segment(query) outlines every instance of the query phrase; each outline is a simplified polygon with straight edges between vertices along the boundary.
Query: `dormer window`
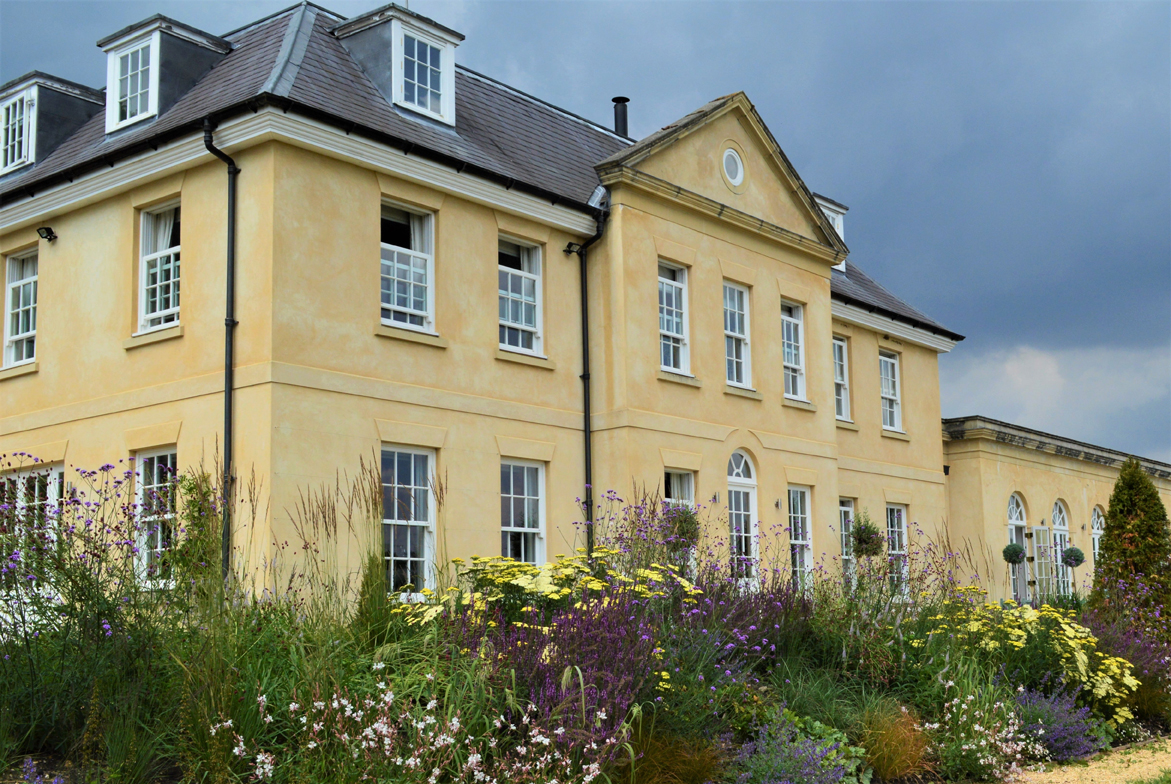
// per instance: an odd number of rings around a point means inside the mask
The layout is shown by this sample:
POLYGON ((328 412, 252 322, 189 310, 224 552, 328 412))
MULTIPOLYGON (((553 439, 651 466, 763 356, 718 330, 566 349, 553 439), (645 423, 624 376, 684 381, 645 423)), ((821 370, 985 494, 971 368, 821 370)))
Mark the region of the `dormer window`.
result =
POLYGON ((99 91, 43 73, 34 71, 7 84, 0 92, 0 176, 9 175, 45 159, 64 141, 100 110, 104 103, 104 95, 99 91))
POLYGON ((144 39, 140 38, 108 52, 107 111, 107 133, 136 123, 157 114, 159 33, 155 31, 144 39))
POLYGON ((391 23, 394 30, 394 63, 396 72, 395 103, 450 125, 455 124, 454 79, 454 57, 455 43, 429 31, 417 30, 409 19, 396 19, 391 23))
POLYGON ((347 20, 332 28, 332 32, 369 75, 376 88, 390 103, 409 111, 451 126, 455 126, 455 50, 464 37, 459 33, 398 5, 389 5, 347 20), (387 51, 391 55, 388 69, 387 51))
POLYGON ((35 97, 35 88, 30 88, 4 101, 0 109, 0 120, 2 120, 2 159, 0 159, 0 173, 5 173, 32 162, 32 149, 35 97))
POLYGON ((433 113, 442 114, 441 98, 442 94, 441 75, 442 54, 440 49, 408 33, 404 33, 403 82, 403 101, 433 113))
POLYGON ((98 45, 107 54, 106 111, 106 133, 112 133, 165 113, 219 61, 231 50, 232 44, 226 40, 160 15, 155 15, 99 41, 98 45), (165 66, 167 73, 163 79, 161 66, 165 66))
POLYGON ((150 41, 118 55, 117 111, 119 124, 154 113, 151 108, 151 99, 155 91, 151 91, 151 74, 155 69, 151 69, 151 46, 150 41))

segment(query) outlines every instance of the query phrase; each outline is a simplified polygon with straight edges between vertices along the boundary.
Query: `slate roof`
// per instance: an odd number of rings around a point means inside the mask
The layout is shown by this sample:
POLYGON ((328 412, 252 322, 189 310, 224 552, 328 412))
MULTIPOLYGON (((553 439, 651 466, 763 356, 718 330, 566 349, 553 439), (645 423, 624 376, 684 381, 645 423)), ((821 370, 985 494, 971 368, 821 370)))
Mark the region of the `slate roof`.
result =
POLYGON ((956 341, 964 340, 963 336, 948 329, 895 296, 875 281, 860 268, 852 257, 847 260, 845 273, 834 268, 831 280, 831 295, 835 299, 870 310, 876 310, 891 318, 940 335, 956 341))
MULTIPOLYGON (((201 129, 205 117, 219 120, 270 105, 298 111, 319 120, 496 181, 583 210, 599 183, 597 168, 609 160, 621 159, 701 120, 737 95, 721 97, 636 143, 603 127, 457 64, 456 75, 456 124, 455 129, 390 104, 330 30, 345 18, 312 3, 304 2, 222 36, 233 49, 161 116, 106 136, 104 113, 99 112, 53 152, 35 164, 0 178, 0 206, 201 129)), ((957 340, 962 338, 896 298, 849 261, 846 275, 834 271, 831 288, 834 296, 957 340)))

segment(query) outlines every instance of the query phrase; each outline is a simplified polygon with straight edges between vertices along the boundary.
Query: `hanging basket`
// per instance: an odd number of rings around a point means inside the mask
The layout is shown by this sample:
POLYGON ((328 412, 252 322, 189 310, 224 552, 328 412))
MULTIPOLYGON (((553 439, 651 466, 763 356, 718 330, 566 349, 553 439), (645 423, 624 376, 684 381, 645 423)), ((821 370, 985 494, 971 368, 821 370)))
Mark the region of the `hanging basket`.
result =
POLYGON ((871 557, 882 556, 884 549, 884 538, 876 526, 866 520, 860 518, 855 521, 852 533, 854 554, 861 557, 871 557))

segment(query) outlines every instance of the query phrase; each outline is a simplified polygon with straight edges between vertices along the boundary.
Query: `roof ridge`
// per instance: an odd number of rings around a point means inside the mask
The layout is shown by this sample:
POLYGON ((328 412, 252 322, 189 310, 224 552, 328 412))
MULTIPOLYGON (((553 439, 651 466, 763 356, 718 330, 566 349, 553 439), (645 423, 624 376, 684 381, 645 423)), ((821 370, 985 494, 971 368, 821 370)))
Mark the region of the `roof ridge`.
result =
POLYGON ((287 97, 294 81, 300 71, 317 16, 317 11, 306 2, 298 6, 293 17, 289 21, 272 72, 260 90, 261 93, 270 93, 287 97))
POLYGON ((509 92, 541 105, 571 119, 585 124, 616 140, 621 141, 629 145, 635 143, 632 139, 620 135, 601 124, 565 109, 505 83, 499 80, 481 73, 461 64, 456 63, 456 68, 475 78, 488 82, 509 92))
POLYGON ((223 34, 221 37, 226 39, 230 36, 234 36, 291 12, 303 6, 311 6, 324 13, 339 19, 344 19, 345 17, 318 4, 306 0, 302 0, 295 4, 274 12, 223 34))

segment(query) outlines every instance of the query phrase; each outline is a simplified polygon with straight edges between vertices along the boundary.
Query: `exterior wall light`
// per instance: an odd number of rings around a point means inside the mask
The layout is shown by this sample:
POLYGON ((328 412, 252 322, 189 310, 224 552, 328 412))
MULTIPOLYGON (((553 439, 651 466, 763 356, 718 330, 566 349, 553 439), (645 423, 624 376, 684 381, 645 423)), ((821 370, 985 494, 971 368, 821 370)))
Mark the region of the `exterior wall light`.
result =
POLYGON ((47 226, 37 228, 37 233, 40 238, 50 242, 58 238, 57 236, 51 227, 47 226))

